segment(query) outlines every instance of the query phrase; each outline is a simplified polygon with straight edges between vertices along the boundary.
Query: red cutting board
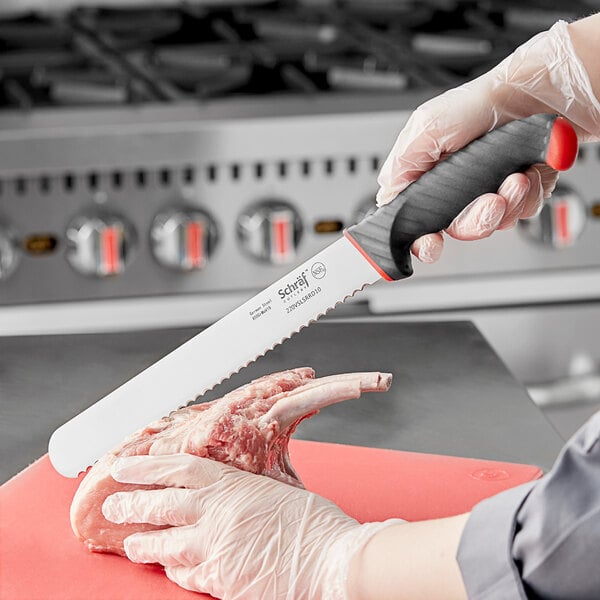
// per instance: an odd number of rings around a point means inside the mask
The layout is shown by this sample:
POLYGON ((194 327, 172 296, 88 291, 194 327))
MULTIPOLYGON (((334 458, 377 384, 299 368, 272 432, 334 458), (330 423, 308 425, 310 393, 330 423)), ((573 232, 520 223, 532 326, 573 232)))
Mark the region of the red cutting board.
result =
MULTIPOLYGON (((72 533, 69 521, 69 506, 80 480, 63 478, 52 469, 49 458, 45 456, 0 487, 0 600, 197 600, 210 597, 182 590, 167 579, 159 566, 133 564, 123 557, 88 552, 72 533)), ((293 440, 290 445, 293 463, 307 488, 331 499, 349 514, 361 521, 383 520, 392 517, 400 517, 410 521, 454 515, 467 511, 480 500, 503 490, 540 477, 542 473, 538 467, 525 465, 293 440)))

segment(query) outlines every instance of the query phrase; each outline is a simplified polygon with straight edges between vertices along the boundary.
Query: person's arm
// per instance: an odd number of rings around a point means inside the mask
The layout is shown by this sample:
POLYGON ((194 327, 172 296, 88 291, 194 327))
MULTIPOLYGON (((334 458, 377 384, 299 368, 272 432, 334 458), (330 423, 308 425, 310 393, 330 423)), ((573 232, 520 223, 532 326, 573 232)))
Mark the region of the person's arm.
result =
MULTIPOLYGON (((569 24, 569 33, 576 52, 586 69, 593 90, 597 98, 600 98, 600 13, 594 15, 569 24)), ((598 126, 600 131, 600 122, 598 126)))
POLYGON ((467 597, 456 557, 462 533, 469 515, 463 515, 442 519, 395 525, 376 533, 360 552, 356 554, 350 563, 348 583, 348 600, 466 600, 467 597))
MULTIPOLYGON (((526 117, 540 112, 561 114, 573 124, 581 141, 600 140, 600 104, 597 95, 600 84, 600 16, 596 15, 570 25, 561 22, 522 45, 498 65, 478 78, 432 99, 417 108, 400 133, 379 174, 377 200, 379 206, 388 203, 407 186, 442 159, 488 131, 511 120, 526 117)), ((461 240, 473 240, 487 237, 495 231, 513 227, 519 219, 536 215, 544 199, 550 195, 556 183, 557 172, 544 165, 535 165, 524 173, 511 174, 496 193, 489 193, 473 201, 451 224, 444 233, 461 240)), ((431 262, 440 256, 443 248, 442 232, 423 236, 413 244, 412 251, 420 260, 431 262)))

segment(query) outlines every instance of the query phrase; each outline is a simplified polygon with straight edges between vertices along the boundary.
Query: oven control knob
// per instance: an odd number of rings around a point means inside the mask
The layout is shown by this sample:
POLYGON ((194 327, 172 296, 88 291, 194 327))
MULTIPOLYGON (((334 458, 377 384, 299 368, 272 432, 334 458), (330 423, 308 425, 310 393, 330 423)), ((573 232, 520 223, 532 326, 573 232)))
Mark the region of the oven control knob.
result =
POLYGON ((241 214, 238 220, 238 237, 242 246, 250 255, 259 260, 277 265, 289 263, 295 259, 297 250, 302 234, 302 224, 300 216, 292 206, 282 201, 270 200, 251 206, 248 210, 241 214))
POLYGON ((557 186, 550 199, 546 201, 538 216, 520 221, 519 227, 526 237, 536 242, 558 250, 570 247, 575 243, 582 233, 586 223, 588 210, 585 201, 571 189, 565 186, 557 186))
POLYGON ((133 258, 136 236, 133 226, 123 216, 110 212, 95 212, 76 216, 69 224, 66 231, 67 245, 66 257, 73 268, 82 274, 99 277, 107 277, 121 274, 133 258))
POLYGON ((12 232, 7 226, 0 224, 0 281, 7 279, 12 273, 17 266, 18 258, 16 242, 12 232))
POLYGON ((192 271, 202 269, 207 263, 216 246, 218 239, 217 225, 207 212, 199 208, 191 207, 173 207, 157 214, 153 222, 151 230, 151 245, 155 259, 163 266, 180 271, 192 271))

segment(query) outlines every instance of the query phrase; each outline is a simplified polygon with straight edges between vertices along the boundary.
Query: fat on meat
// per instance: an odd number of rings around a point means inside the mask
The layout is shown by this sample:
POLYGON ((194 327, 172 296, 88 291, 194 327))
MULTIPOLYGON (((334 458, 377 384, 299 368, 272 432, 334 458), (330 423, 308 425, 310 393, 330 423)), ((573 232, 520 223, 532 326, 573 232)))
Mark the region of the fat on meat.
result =
POLYGON ((118 457, 137 455, 160 455, 187 453, 216 460, 253 473, 264 475, 294 486, 304 487, 290 461, 288 450, 289 439, 301 421, 314 415, 322 408, 341 401, 358 398, 362 392, 387 391, 391 384, 392 374, 373 372, 339 374, 315 379, 314 370, 308 367, 301 367, 261 377, 227 394, 219 399, 182 408, 134 433, 100 459, 86 474, 73 499, 70 512, 71 524, 74 532, 90 551, 114 553, 124 555, 123 539, 132 533, 163 528, 152 524, 114 524, 104 518, 101 508, 106 497, 116 492, 138 489, 155 489, 156 486, 132 485, 117 483, 110 475, 111 466, 118 457))

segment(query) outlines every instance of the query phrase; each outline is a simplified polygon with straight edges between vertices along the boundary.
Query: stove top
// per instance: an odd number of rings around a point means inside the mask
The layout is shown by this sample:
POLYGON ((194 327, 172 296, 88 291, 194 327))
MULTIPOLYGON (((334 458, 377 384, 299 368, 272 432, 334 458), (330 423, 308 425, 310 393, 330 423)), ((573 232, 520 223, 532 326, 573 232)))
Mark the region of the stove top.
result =
POLYGON ((354 92, 401 93, 411 90, 451 87, 485 70, 512 51, 516 45, 558 18, 574 18, 590 8, 579 2, 468 2, 459 0, 399 1, 384 0, 331 2, 327 1, 225 2, 145 3, 103 3, 104 9, 66 2, 53 2, 27 1, 28 11, 16 10, 8 5, 0 12, 0 109, 28 109, 40 107, 110 106, 197 101, 232 96, 349 94, 354 92))
MULTIPOLYGON (((485 71, 524 41, 559 18, 570 19, 590 12, 592 0, 423 0, 177 0, 0 0, 0 331, 129 329, 142 326, 209 323, 317 252, 372 208, 376 175, 399 130, 416 107, 440 91, 485 71), (271 255, 271 238, 283 214, 290 232, 285 263, 271 255), (192 257, 185 240, 190 230, 205 232, 194 245, 204 258, 192 257), (260 224, 248 237, 243 224, 251 215, 260 224), (114 231, 123 232, 113 246, 114 231)), ((599 267, 597 214, 600 154, 595 146, 584 149, 534 228, 519 228, 479 243, 477 252, 448 239, 443 262, 416 268, 415 285, 432 285, 430 305, 408 294, 396 295, 375 287, 364 294, 373 310, 392 312, 451 308, 527 302, 582 301, 596 294, 592 270, 599 267), (570 247, 552 210, 567 205, 570 247), (501 288, 502 295, 489 294, 490 280, 501 288), (565 271, 577 281, 565 287, 565 271), (464 294, 466 280, 474 291, 464 294)))

